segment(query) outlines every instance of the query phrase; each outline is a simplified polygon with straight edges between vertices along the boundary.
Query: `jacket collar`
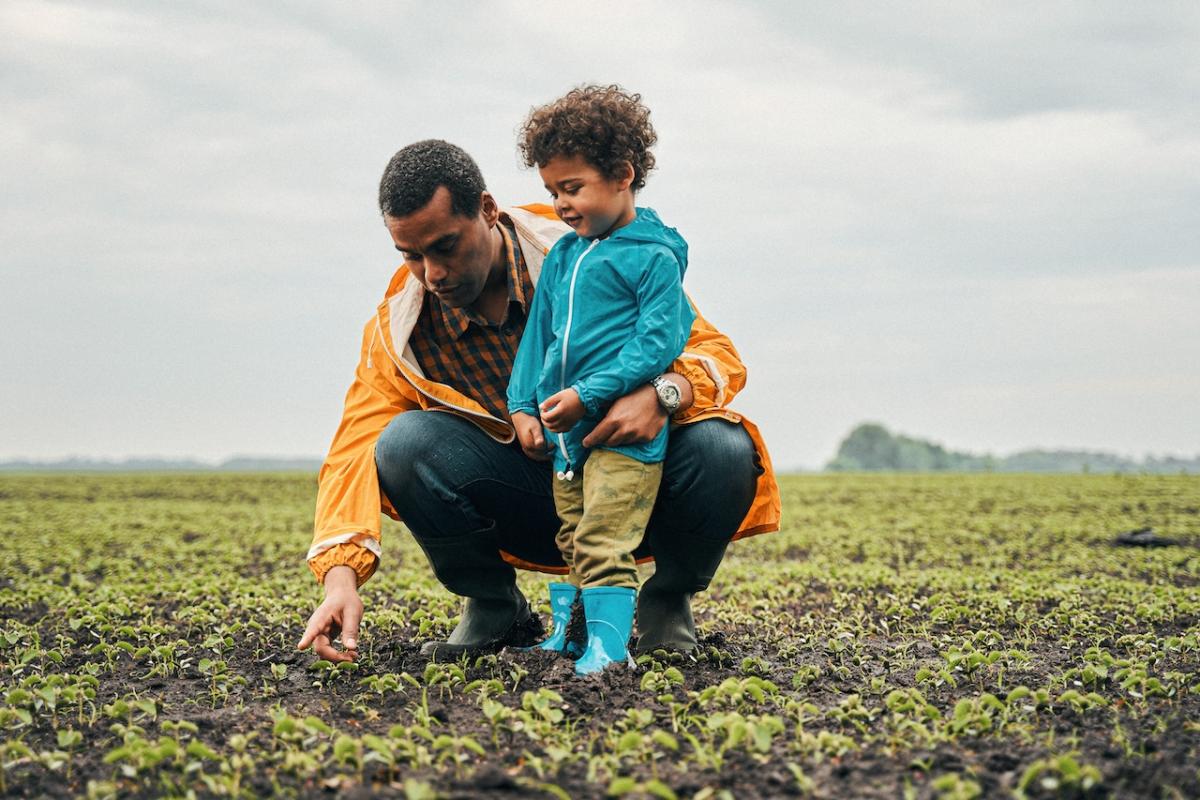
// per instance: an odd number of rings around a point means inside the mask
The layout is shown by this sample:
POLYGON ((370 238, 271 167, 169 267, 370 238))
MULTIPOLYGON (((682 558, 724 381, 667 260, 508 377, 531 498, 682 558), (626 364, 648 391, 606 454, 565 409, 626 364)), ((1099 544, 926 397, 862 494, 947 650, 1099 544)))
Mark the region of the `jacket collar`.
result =
MULTIPOLYGON (((391 351, 392 357, 417 376, 424 377, 408 344, 409 339, 423 307, 426 291, 405 266, 401 266, 393 275, 383 300, 377 308, 378 319, 386 348, 391 351)), ((556 241, 571 228, 554 217, 553 210, 541 203, 502 209, 501 220, 510 223, 516 232, 516 240, 510 244, 519 249, 530 275, 531 283, 536 286, 545 256, 556 241)))

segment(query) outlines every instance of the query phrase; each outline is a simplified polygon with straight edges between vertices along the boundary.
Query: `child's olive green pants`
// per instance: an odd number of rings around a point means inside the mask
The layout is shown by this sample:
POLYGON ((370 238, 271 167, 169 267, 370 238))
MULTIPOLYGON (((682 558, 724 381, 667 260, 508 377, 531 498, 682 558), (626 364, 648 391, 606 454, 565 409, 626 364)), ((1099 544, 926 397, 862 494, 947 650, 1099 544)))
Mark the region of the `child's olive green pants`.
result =
POLYGON ((554 479, 553 497, 561 525, 556 537, 556 542, 564 560, 572 569, 565 580, 582 588, 601 586, 637 588, 638 582, 636 565, 632 552, 641 541, 655 503, 663 471, 662 463, 645 464, 618 452, 600 449, 591 452, 580 475, 569 481, 554 479))

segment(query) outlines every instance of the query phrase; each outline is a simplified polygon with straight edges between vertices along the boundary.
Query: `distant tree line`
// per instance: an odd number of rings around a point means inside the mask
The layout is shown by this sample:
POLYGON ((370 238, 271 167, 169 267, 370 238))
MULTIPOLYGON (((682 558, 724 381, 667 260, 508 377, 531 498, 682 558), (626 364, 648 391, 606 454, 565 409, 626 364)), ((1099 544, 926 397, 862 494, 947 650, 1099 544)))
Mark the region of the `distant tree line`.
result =
POLYGON ((1020 472, 1063 473, 1086 472, 1113 473, 1200 474, 1200 456, 1190 459, 1174 457, 1148 457, 1142 460, 1132 459, 1106 452, 1065 450, 1028 450, 1001 457, 953 451, 930 441, 892 433, 878 423, 865 423, 855 427, 842 442, 835 458, 825 466, 830 471, 979 472, 1020 472))

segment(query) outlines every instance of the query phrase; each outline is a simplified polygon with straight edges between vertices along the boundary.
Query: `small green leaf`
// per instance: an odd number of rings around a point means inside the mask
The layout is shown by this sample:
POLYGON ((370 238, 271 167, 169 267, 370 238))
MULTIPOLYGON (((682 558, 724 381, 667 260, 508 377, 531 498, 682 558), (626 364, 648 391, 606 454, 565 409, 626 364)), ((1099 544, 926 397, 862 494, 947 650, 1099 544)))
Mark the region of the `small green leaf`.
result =
POLYGON ((623 796, 633 791, 637 788, 637 782, 633 777, 627 776, 621 776, 616 778, 610 783, 606 793, 608 796, 617 797, 623 796))

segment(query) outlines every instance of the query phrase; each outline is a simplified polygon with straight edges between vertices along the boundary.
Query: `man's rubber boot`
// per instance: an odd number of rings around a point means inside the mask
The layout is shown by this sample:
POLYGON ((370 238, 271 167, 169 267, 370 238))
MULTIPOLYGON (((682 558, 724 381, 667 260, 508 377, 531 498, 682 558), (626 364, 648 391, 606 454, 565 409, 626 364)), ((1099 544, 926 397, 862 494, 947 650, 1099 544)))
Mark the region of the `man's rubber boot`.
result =
POLYGON ((636 599, 636 589, 621 587, 594 587, 583 589, 581 593, 586 617, 587 645, 585 652, 575 663, 575 673, 580 676, 596 673, 615 663, 633 663, 627 648, 632 628, 636 599))
POLYGON ((464 655, 472 656, 494 653, 506 646, 527 647, 537 643, 545 634, 540 618, 532 613, 525 598, 516 587, 514 569, 500 558, 494 534, 482 533, 459 537, 418 540, 424 550, 439 581, 450 591, 466 598, 460 621, 446 640, 425 642, 420 651, 434 661, 453 661, 464 655))
POLYGON ((577 641, 568 636, 572 615, 579 593, 579 589, 570 583, 552 582, 548 585, 553 629, 551 635, 533 648, 558 652, 573 658, 578 658, 584 652, 584 647, 577 641))
POLYGON ((676 547, 662 548, 656 542, 655 551, 656 571, 644 584, 638 596, 637 625, 639 636, 634 649, 637 654, 649 653, 659 649, 688 652, 697 648, 695 625, 691 607, 691 596, 707 588, 722 560, 728 544, 728 540, 691 539, 685 548, 676 547))

